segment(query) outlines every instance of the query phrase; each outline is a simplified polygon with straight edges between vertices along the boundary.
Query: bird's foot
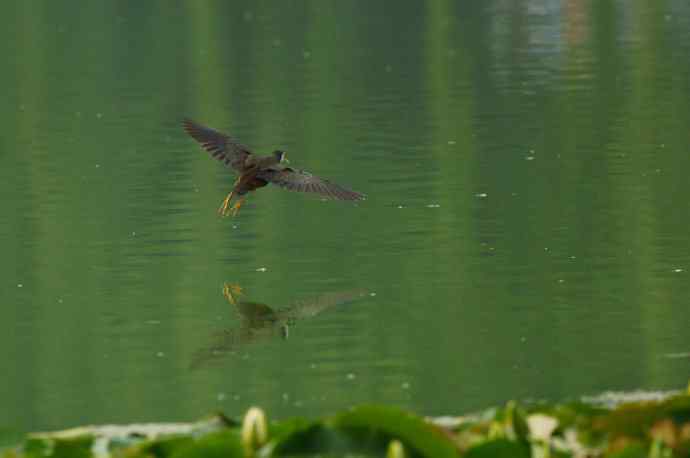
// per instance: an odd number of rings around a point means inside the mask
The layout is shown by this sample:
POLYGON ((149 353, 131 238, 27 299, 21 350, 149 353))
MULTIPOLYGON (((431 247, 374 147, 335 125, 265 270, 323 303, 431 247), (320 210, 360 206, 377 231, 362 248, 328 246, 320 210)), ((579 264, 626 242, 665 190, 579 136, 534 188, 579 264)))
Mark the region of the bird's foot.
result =
POLYGON ((234 305, 238 305, 234 297, 242 294, 242 289, 240 285, 234 284, 224 283, 223 294, 228 301, 234 305))
POLYGON ((240 198, 239 200, 235 202, 235 203, 231 208, 231 214, 233 217, 236 216, 244 200, 244 198, 240 198))
POLYGON ((232 198, 234 194, 234 190, 227 195, 227 196, 222 203, 218 210, 218 213, 222 216, 227 216, 229 203, 232 198))

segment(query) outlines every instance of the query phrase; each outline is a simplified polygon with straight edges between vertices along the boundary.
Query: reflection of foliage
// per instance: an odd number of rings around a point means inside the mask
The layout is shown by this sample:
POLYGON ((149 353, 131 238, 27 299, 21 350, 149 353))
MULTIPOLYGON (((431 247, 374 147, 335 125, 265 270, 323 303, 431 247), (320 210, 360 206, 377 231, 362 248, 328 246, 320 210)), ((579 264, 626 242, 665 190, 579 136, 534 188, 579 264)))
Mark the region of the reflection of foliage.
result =
POLYGON ((0 458, 31 456, 57 457, 90 456, 97 450, 124 457, 164 457, 330 456, 445 457, 631 457, 660 457, 687 456, 690 451, 690 394, 680 394, 658 401, 630 402, 614 408, 600 407, 585 403, 520 405, 512 401, 503 407, 464 417, 427 420, 396 408, 377 406, 358 407, 320 420, 289 419, 267 424, 262 409, 251 408, 241 424, 219 416, 193 424, 113 426, 82 428, 53 433, 31 435, 21 447, 5 451, 0 458))
POLYGON ((276 310, 265 304, 251 301, 242 300, 243 291, 240 286, 226 283, 223 289, 223 294, 226 299, 234 308, 242 321, 238 327, 220 331, 214 337, 212 343, 198 350, 192 358, 191 368, 197 368, 211 361, 233 352, 238 348, 256 341, 279 335, 284 339, 288 339, 290 327, 300 320, 313 317, 328 308, 348 303, 363 297, 365 293, 361 290, 354 290, 326 293, 311 299, 297 301, 285 308, 276 310))

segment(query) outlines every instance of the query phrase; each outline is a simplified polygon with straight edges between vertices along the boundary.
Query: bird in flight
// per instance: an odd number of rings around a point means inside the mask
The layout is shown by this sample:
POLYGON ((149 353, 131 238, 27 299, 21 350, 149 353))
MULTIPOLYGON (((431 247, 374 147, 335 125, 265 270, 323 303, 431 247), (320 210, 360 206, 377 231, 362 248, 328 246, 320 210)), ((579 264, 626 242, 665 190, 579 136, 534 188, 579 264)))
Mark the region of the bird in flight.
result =
POLYGON ((229 212, 234 216, 238 213, 247 193, 272 183, 288 190, 316 193, 330 199, 355 201, 365 199, 364 195, 347 189, 329 181, 318 177, 308 172, 289 167, 285 152, 277 150, 268 155, 258 155, 251 152, 248 147, 237 142, 234 138, 210 128, 201 125, 186 118, 183 123, 184 130, 215 158, 239 173, 239 177, 234 182, 232 191, 225 198, 218 211, 221 216, 227 216, 229 212), (231 207, 229 206, 233 196, 239 197, 231 207))

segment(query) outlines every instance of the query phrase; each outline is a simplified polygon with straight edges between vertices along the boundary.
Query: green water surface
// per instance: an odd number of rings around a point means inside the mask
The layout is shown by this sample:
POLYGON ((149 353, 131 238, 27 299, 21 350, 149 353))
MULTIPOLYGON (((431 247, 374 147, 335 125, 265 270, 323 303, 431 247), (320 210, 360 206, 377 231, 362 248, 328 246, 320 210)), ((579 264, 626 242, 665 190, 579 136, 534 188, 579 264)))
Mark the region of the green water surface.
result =
POLYGON ((686 1, 264 1, 18 1, 4 1, 0 21, 0 124, 0 368, 0 427, 32 431, 95 423, 193 420, 216 409, 234 415, 257 403, 273 415, 322 415, 362 402, 388 403, 431 415, 464 412, 512 399, 563 399, 610 390, 663 389, 685 387, 690 373, 690 183, 690 4, 686 1), (211 159, 179 127, 184 116, 229 132, 260 153, 285 149, 292 164, 369 195, 363 203, 329 202, 269 186, 250 196, 237 218, 219 218, 215 211, 235 180, 230 171, 211 159), (242 303, 254 303, 272 317, 268 322, 248 322, 222 294, 225 282, 242 286, 242 303))

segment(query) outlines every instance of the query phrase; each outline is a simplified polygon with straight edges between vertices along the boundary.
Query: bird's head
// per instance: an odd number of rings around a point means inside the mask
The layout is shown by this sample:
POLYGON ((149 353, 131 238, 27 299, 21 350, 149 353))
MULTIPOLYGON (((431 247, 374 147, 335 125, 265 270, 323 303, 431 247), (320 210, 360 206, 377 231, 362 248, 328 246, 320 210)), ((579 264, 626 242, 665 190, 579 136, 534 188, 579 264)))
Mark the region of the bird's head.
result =
POLYGON ((279 163, 289 163, 288 159, 287 158, 287 154, 283 151, 277 150, 273 152, 273 154, 278 162, 279 163))

